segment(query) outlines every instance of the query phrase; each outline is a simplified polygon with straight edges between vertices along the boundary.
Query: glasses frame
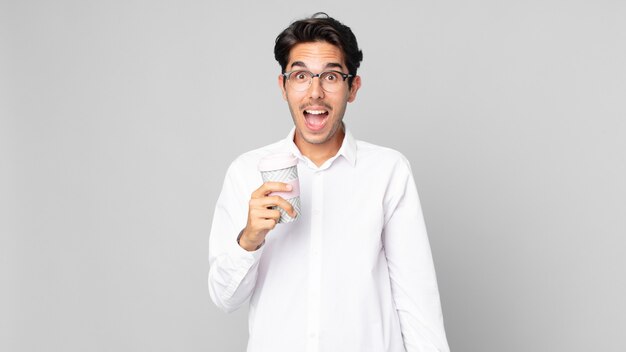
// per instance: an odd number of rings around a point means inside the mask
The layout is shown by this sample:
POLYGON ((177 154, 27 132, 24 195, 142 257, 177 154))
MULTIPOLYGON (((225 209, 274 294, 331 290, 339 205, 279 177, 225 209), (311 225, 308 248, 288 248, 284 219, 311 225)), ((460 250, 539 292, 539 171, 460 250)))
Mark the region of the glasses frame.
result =
POLYGON ((334 70, 329 70, 325 71, 315 74, 307 70, 298 70, 294 70, 287 72, 282 73, 282 76, 286 78, 287 81, 290 81, 291 74, 298 72, 302 72, 307 73, 310 77, 309 83, 306 89, 300 91, 305 91, 311 86, 312 82, 315 77, 320 78, 320 83, 323 90, 330 93, 332 91, 329 91, 325 88, 323 83, 321 83, 321 76, 327 73, 338 73, 343 79, 343 83, 349 78, 355 77, 353 75, 344 73, 340 71, 334 70))

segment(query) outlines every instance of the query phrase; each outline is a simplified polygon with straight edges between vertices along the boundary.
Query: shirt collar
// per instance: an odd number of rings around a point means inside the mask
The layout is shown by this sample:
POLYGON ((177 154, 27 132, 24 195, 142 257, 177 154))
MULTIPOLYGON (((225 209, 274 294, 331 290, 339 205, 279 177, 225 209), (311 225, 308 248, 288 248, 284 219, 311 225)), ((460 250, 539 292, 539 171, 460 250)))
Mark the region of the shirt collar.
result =
MULTIPOLYGON (((356 141, 351 133, 344 124, 344 128, 345 134, 342 144, 336 155, 324 163, 332 162, 340 156, 344 157, 348 163, 354 167, 356 163, 356 159, 357 151, 356 141)), ((285 139, 285 143, 291 153, 300 159, 305 160, 309 159, 303 156, 298 148, 294 143, 295 129, 294 125, 289 133, 285 139)))

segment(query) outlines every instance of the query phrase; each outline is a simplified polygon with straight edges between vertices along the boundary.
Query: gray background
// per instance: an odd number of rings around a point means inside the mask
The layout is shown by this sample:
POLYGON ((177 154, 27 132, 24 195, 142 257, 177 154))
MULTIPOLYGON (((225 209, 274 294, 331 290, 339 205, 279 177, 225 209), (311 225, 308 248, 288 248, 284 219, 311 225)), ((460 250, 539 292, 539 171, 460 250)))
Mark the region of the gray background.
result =
POLYGON ((238 154, 284 137, 292 124, 276 83, 279 70, 272 53, 274 38, 290 21, 323 9, 352 27, 364 51, 363 86, 345 121, 357 138, 399 149, 411 160, 427 221, 439 282, 449 343, 454 351, 626 351, 626 256, 626 151, 626 3, 622 1, 422 1, 401 3, 316 1, 303 6, 290 1, 238 2, 184 1, 1 1, 0 12, 0 351, 244 351, 247 335, 245 308, 228 316, 211 305, 206 287, 208 235, 213 209, 227 165, 238 154))

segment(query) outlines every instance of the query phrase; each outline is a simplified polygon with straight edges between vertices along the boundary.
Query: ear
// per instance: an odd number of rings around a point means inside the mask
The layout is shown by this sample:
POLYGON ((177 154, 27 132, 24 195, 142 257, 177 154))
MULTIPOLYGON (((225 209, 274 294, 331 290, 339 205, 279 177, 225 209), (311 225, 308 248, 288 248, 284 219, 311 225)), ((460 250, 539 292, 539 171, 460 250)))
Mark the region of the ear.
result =
POLYGON ((357 75, 353 79, 349 94, 348 100, 346 101, 351 102, 352 102, 356 99, 357 91, 360 89, 361 85, 361 77, 357 75))
POLYGON ((278 76, 278 83, 281 90, 283 99, 286 100, 287 100, 287 94, 285 88, 284 76, 282 74, 278 76))

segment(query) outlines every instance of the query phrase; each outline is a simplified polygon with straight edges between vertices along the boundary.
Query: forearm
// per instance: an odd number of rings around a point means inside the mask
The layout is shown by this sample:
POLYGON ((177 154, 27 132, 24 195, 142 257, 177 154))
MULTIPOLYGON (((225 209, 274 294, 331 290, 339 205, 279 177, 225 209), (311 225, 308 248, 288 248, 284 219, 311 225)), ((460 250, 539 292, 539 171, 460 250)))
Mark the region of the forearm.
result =
POLYGON ((233 238, 233 244, 225 251, 214 257, 210 264, 208 283, 211 298, 216 305, 227 312, 231 312, 239 308, 251 295, 254 290, 258 273, 259 260, 262 249, 256 251, 250 252, 239 246, 233 238))

